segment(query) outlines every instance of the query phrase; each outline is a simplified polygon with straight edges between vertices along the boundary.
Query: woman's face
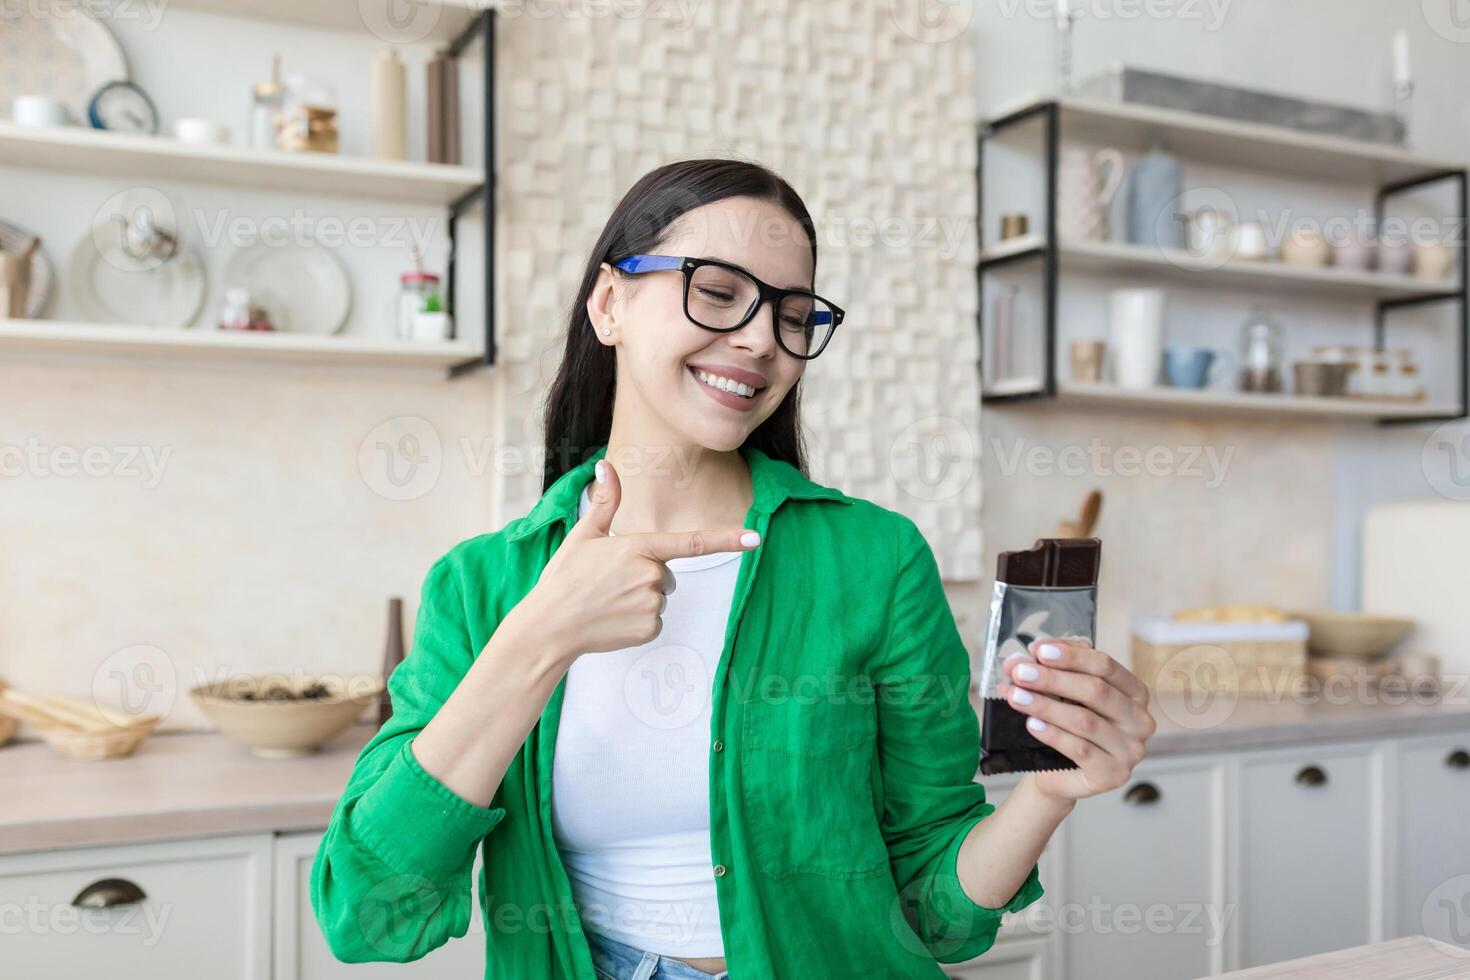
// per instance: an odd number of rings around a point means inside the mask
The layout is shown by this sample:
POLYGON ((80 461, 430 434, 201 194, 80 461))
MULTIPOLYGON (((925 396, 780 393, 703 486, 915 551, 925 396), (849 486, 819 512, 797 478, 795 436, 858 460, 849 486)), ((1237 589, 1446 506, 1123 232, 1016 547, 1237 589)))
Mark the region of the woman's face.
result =
MULTIPOLYGON (((617 348, 617 400, 615 428, 632 425, 618 436, 646 443, 668 440, 671 445, 692 444, 720 451, 735 450, 779 405, 800 378, 807 362, 784 351, 775 340, 771 303, 764 303, 749 322, 733 332, 719 333, 702 328, 685 317, 683 302, 684 274, 677 270, 648 272, 633 276, 615 273, 606 262, 587 307, 598 341, 617 348), (737 390, 731 381, 749 386, 737 390)), ((810 241, 799 222, 776 203, 738 196, 693 209, 672 224, 652 254, 718 259, 736 265, 777 288, 813 288, 813 263, 810 241)))

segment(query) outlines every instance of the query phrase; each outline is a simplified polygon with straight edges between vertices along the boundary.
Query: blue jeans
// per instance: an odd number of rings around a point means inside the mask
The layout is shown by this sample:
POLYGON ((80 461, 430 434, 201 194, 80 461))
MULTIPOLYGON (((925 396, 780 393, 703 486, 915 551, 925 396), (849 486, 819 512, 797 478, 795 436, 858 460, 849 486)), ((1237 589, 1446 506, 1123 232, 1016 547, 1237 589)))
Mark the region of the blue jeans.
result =
POLYGON ((600 980, 728 980, 729 973, 711 974, 701 971, 682 961, 642 950, 597 934, 585 929, 595 969, 600 980))

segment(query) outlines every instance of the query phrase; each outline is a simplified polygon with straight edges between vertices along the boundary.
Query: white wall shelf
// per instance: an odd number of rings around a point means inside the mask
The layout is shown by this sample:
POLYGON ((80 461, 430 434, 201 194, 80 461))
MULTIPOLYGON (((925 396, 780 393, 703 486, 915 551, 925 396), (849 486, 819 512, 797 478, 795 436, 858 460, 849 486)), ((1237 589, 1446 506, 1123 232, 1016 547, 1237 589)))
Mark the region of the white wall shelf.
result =
POLYGON ((1109 406, 1167 411, 1186 409, 1195 414, 1331 417, 1369 421, 1384 418, 1412 418, 1433 414, 1456 415, 1459 407, 1452 404, 1434 404, 1423 401, 1307 396, 1290 394, 1245 392, 1219 389, 1181 389, 1162 387, 1143 389, 1126 389, 1114 385, 1061 382, 1057 390, 1060 403, 1087 406, 1109 406))
POLYGON ((78 127, 33 128, 0 121, 0 164, 79 174, 174 180, 287 192, 363 197, 431 205, 447 205, 485 182, 484 169, 453 165, 372 160, 330 154, 294 153, 229 146, 199 146, 183 144, 165 136, 133 136, 78 127))
POLYGON ((1032 93, 992 114, 992 122, 1056 101, 1061 125, 1070 138, 1146 149, 1155 136, 1166 136, 1172 152, 1182 157, 1202 159, 1217 164, 1309 177, 1315 180, 1336 180, 1387 184, 1431 174, 1463 170, 1465 163, 1415 154, 1390 145, 1321 135, 1270 125, 1235 121, 1205 114, 1077 97, 1056 98, 1032 93))
POLYGON ((489 0, 423 0, 405 4, 398 0, 178 0, 178 5, 223 14, 294 23, 339 30, 383 35, 386 42, 403 43, 410 39, 439 42, 452 40, 463 31, 478 13, 495 5, 489 0))
POLYGON ((221 331, 207 328, 171 329, 129 325, 0 318, 0 355, 11 356, 34 354, 98 355, 114 358, 178 359, 197 362, 236 363, 265 366, 289 363, 327 367, 369 367, 442 372, 448 377, 482 361, 483 350, 463 340, 427 343, 345 335, 321 335, 274 332, 221 331))
MULTIPOLYGON (((1106 241, 1062 241, 1058 249, 1062 270, 1117 276, 1133 275, 1187 282, 1196 286, 1248 287, 1298 293, 1304 290, 1345 297, 1386 299, 1426 295, 1456 296, 1461 288, 1452 281, 1429 281, 1406 275, 1328 267, 1316 268, 1293 266, 1277 261, 1202 258, 1180 249, 1164 249, 1106 241)), ((1046 242, 1041 235, 1028 235, 1004 241, 980 254, 981 266, 1024 254, 1042 255, 1046 242)))

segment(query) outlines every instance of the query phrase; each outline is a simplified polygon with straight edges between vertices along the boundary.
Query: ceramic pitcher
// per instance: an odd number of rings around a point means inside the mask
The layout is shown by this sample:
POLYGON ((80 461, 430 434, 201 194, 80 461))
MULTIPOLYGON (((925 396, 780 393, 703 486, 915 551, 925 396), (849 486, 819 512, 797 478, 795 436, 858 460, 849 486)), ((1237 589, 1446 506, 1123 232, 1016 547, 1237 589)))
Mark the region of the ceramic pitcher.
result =
POLYGON ((1124 160, 1120 151, 1109 147, 1093 151, 1078 147, 1065 147, 1060 151, 1057 177, 1058 237, 1073 240, 1102 240, 1108 237, 1108 208, 1123 181, 1124 173, 1124 160))

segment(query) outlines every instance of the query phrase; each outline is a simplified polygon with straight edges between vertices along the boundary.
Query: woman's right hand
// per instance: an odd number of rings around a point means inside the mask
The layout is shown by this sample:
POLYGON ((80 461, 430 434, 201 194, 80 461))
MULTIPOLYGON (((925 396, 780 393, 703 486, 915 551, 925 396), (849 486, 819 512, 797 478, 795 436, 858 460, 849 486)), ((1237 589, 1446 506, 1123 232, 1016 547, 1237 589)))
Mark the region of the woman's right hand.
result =
POLYGON ((665 563, 669 559, 723 552, 752 550, 761 543, 757 532, 741 529, 682 532, 658 532, 609 535, 609 528, 620 502, 620 483, 614 466, 604 459, 595 465, 598 477, 589 490, 590 505, 544 568, 536 585, 517 608, 528 605, 534 629, 555 638, 556 645, 571 656, 643 645, 660 634, 667 595, 674 591, 676 579, 665 563))

